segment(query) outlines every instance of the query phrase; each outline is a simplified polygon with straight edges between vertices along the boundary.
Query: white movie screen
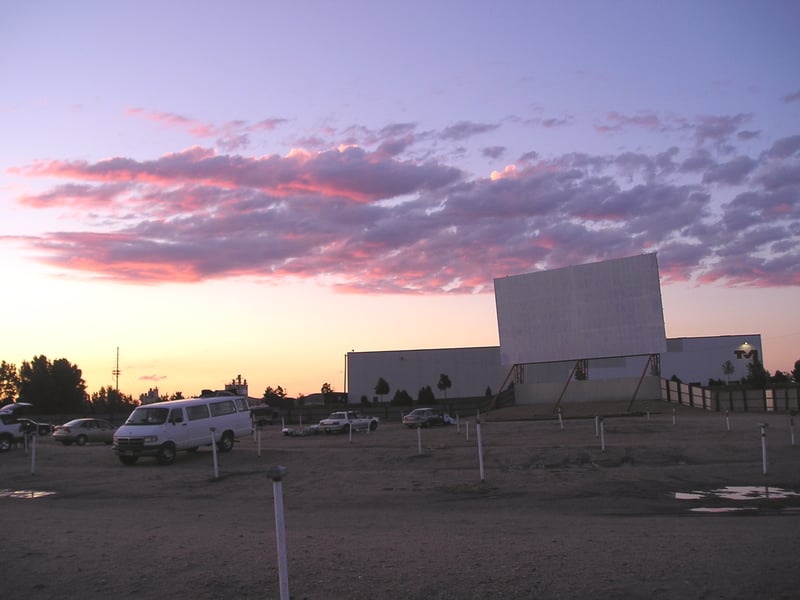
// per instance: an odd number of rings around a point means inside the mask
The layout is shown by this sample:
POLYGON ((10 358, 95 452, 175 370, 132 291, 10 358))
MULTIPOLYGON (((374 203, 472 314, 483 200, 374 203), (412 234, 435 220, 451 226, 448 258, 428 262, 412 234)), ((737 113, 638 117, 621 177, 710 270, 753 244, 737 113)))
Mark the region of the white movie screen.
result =
POLYGON ((502 364, 507 365, 662 353, 666 351, 666 338, 657 261, 655 253, 495 279, 494 283, 502 364))

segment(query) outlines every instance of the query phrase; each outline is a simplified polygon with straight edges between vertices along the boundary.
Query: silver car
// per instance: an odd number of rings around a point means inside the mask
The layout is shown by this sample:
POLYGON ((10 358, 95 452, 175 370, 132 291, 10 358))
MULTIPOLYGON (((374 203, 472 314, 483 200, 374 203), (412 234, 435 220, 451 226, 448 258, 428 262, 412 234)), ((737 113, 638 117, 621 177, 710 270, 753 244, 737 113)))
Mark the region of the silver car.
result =
POLYGON ((52 435, 55 441, 60 442, 67 446, 72 444, 83 445, 87 443, 98 442, 107 444, 111 444, 116 427, 106 420, 91 418, 82 418, 72 420, 60 426, 56 426, 52 435))
POLYGON ((402 423, 410 428, 423 427, 429 427, 435 425, 444 425, 446 422, 442 413, 437 411, 432 408, 416 408, 402 418, 402 423))

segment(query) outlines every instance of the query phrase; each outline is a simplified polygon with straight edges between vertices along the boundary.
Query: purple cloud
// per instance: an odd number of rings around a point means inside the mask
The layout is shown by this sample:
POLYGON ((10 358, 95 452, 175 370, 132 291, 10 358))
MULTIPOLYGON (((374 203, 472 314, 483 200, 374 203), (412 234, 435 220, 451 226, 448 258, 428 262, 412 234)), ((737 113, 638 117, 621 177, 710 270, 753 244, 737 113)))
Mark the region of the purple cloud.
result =
MULTIPOLYGON (((342 290, 418 293, 471 293, 489 291, 494 277, 657 250, 664 280, 719 281, 743 286, 800 285, 800 136, 787 136, 754 158, 742 153, 722 161, 708 148, 695 148, 689 156, 672 146, 661 152, 626 152, 602 155, 578 152, 543 158, 530 151, 518 163, 488 177, 472 177, 446 163, 409 159, 406 152, 421 140, 414 124, 396 124, 376 131, 352 128, 349 135, 373 140, 373 148, 347 147, 326 151, 296 150, 284 156, 248 157, 196 147, 144 162, 122 157, 99 161, 54 161, 34 163, 14 170, 17 175, 54 178, 59 182, 42 192, 18 199, 29 210, 62 210, 82 219, 86 227, 19 238, 48 264, 98 277, 148 284, 248 276, 265 279, 287 277, 321 278, 342 290)), ((704 120, 705 141, 733 138, 744 116, 704 120)))
POLYGON ((462 141, 477 135, 489 132, 497 129, 499 125, 474 123, 465 121, 462 121, 444 129, 440 134, 441 140, 458 141, 462 141))
POLYGON ((783 97, 783 101, 786 103, 796 102, 800 101, 800 90, 797 91, 789 94, 783 97))

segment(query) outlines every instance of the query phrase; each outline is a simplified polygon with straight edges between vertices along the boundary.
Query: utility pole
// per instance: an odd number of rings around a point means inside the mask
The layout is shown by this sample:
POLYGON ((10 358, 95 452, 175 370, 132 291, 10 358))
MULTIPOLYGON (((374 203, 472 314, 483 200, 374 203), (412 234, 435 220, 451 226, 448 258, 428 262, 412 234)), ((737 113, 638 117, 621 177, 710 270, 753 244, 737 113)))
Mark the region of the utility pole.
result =
POLYGON ((119 377, 121 373, 119 366, 119 346, 116 349, 116 366, 112 373, 115 377, 115 388, 118 393, 119 391, 119 377))

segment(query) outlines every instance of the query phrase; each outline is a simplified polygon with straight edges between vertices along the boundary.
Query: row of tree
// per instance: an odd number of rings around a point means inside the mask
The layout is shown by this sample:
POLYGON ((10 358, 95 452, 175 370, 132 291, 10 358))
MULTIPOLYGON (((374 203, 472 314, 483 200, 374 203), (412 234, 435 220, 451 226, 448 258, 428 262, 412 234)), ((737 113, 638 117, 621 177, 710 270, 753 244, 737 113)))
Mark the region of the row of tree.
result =
MULTIPOLYGON (((776 369, 774 376, 766 369, 756 356, 747 365, 747 374, 739 379, 737 383, 748 387, 757 388, 765 388, 771 385, 777 385, 788 384, 793 382, 800 383, 800 360, 795 361, 793 370, 789 374, 776 369)), ((709 386, 729 385, 731 382, 731 376, 735 374, 736 370, 732 362, 729 359, 722 364, 721 369, 726 381, 709 379, 709 386)))
POLYGON ((111 415, 128 412, 135 406, 133 399, 110 387, 103 387, 98 391, 88 396, 81 369, 64 358, 51 361, 44 355, 35 356, 31 361, 24 361, 19 367, 4 360, 0 363, 0 405, 15 401, 32 403, 39 414, 57 414, 61 415, 91 413, 111 415))
MULTIPOLYGON (((416 402, 419 405, 428 405, 436 403, 436 398, 430 386, 422 386, 418 392, 416 402)), ((406 390, 402 389, 396 391, 390 403, 391 405, 408 406, 414 404, 413 400, 406 390)), ((374 393, 382 399, 391 391, 390 385, 383 377, 379 377, 374 388, 374 393)), ((452 382, 448 374, 442 373, 437 384, 437 388, 444 394, 444 399, 447 400, 447 390, 452 387, 452 382)), ((361 401, 364 405, 370 401, 363 395, 361 401)))

